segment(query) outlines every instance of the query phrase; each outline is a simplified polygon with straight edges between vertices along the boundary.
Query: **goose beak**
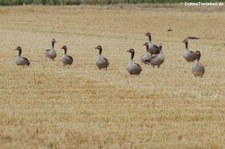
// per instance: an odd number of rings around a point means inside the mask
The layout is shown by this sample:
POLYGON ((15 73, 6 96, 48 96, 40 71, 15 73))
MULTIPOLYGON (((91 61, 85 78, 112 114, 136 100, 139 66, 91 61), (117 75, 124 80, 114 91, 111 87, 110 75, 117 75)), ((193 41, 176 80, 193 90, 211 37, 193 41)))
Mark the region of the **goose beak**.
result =
POLYGON ((125 51, 128 52, 130 52, 130 50, 125 51))

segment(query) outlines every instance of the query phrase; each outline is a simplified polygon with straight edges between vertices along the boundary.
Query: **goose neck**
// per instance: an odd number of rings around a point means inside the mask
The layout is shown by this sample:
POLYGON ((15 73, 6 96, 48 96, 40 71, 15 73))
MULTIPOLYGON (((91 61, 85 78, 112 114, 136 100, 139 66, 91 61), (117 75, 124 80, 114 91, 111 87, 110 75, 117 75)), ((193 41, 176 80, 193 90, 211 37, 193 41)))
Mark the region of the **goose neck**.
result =
POLYGON ((100 47, 99 51, 99 55, 103 54, 102 53, 102 49, 100 47))
POLYGON ((54 49, 54 46, 55 42, 52 42, 52 49, 54 49))
POLYGON ((133 60, 134 56, 135 53, 133 51, 131 54, 131 60, 133 60))
POLYGON ((185 48, 188 49, 188 42, 185 42, 185 48))
POLYGON ((65 47, 64 52, 65 56, 67 53, 67 49, 65 47))
POLYGON ((148 37, 149 39, 150 44, 152 39, 151 36, 152 35, 149 35, 148 37))
POLYGON ((21 56, 22 50, 20 48, 19 51, 18 56, 21 56))
POLYGON ((146 54, 148 52, 149 46, 150 45, 146 45, 146 54))

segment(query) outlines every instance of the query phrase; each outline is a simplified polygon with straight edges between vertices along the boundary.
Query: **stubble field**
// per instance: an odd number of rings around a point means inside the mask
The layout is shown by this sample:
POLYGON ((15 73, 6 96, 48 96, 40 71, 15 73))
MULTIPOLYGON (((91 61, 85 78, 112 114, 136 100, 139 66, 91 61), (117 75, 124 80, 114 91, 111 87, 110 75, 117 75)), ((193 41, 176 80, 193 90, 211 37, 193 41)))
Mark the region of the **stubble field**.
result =
POLYGON ((173 7, 168 8, 137 5, 127 5, 123 6, 28 6, 6 7, 0 7, 0 133, 0 148, 107 148, 129 148, 133 149, 152 148, 224 148, 225 132, 225 32, 224 28, 225 20, 225 15, 224 11, 205 9, 173 7), (144 34, 148 31, 152 33, 153 42, 158 45, 162 43, 163 49, 166 59, 159 69, 141 64, 140 58, 145 52, 144 42, 148 40, 144 34), (201 40, 189 40, 189 48, 194 51, 200 50, 202 54, 201 61, 206 67, 206 72, 203 78, 195 78, 191 72, 192 63, 187 63, 182 56, 184 45, 181 41, 188 36, 197 36, 201 40), (130 54, 126 52, 130 48, 134 48, 136 52, 135 57, 135 62, 140 63, 143 69, 142 73, 138 76, 130 76, 126 70, 130 54), (98 52, 95 48, 98 44, 103 46, 103 55, 109 59, 110 64, 107 71, 98 70, 95 64, 98 52), (31 62, 30 67, 20 67, 15 65, 15 59, 18 53, 14 50, 17 46, 21 46, 23 50, 22 55, 28 58, 31 62), (60 48, 64 45, 68 46, 68 54, 74 57, 74 65, 63 67, 60 61, 63 52, 60 48), (56 46, 57 54, 55 61, 46 60, 44 55, 45 49, 50 48, 52 37, 57 40, 56 46), (173 32, 166 32, 170 27, 173 32))

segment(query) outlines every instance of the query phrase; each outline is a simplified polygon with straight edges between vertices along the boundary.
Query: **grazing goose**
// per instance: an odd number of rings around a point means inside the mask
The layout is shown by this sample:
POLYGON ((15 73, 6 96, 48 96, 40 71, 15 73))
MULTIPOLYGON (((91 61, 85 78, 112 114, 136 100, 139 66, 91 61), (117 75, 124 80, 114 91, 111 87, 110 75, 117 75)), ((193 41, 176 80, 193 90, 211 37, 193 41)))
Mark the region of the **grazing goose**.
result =
POLYGON ((22 50, 23 49, 19 46, 14 50, 18 50, 19 52, 19 53, 16 59, 16 64, 18 65, 22 65, 22 66, 26 65, 29 66, 30 64, 29 60, 25 57, 23 57, 21 56, 22 50))
POLYGON ((61 59, 62 62, 64 66, 67 65, 71 65, 73 62, 73 58, 71 56, 67 55, 67 47, 65 45, 60 49, 64 49, 64 54, 61 59))
POLYGON ((144 45, 145 47, 146 45, 146 52, 141 58, 142 63, 149 64, 149 62, 152 57, 149 52, 148 49, 149 45, 147 41, 144 45))
POLYGON ((52 48, 50 49, 46 49, 46 54, 45 52, 46 58, 46 59, 49 58, 53 60, 55 59, 56 55, 57 55, 55 50, 54 45, 56 42, 56 40, 54 39, 52 39, 52 43, 50 44, 52 44, 52 48))
POLYGON ((140 65, 136 63, 135 64, 133 60, 135 53, 134 49, 131 49, 126 52, 132 53, 131 54, 131 58, 128 63, 127 70, 130 74, 131 75, 139 75, 141 73, 142 69, 140 65))
POLYGON ((203 65, 199 62, 201 55, 200 51, 196 51, 195 54, 196 58, 195 63, 192 67, 192 73, 195 75, 193 76, 199 77, 197 76, 202 77, 204 75, 205 71, 205 69, 203 65))
POLYGON ((99 51, 98 58, 96 64, 100 71, 103 67, 104 68, 107 70, 108 65, 109 67, 109 62, 106 58, 102 56, 102 46, 98 45, 95 49, 98 49, 99 51))
POLYGON ((183 53, 183 57, 189 62, 193 62, 196 58, 194 52, 189 50, 188 47, 188 40, 187 39, 183 39, 185 40, 181 41, 185 43, 185 48, 183 53))
POLYGON ((162 63, 163 63, 165 59, 164 54, 162 50, 162 46, 160 44, 159 48, 159 52, 160 50, 159 54, 154 55, 150 60, 149 63, 154 67, 156 64, 158 67, 159 68, 162 63))
POLYGON ((151 43, 152 39, 151 38, 151 33, 148 32, 144 35, 148 36, 149 40, 148 42, 149 46, 148 44, 148 50, 151 55, 156 54, 160 53, 159 52, 159 47, 151 43))

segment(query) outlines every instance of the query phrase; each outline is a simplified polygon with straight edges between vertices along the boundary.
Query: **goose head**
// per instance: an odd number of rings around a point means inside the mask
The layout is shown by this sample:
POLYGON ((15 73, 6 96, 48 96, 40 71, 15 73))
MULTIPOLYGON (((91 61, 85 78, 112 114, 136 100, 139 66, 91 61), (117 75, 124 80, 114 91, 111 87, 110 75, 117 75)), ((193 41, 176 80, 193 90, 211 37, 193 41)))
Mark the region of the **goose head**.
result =
POLYGON ((135 53, 134 48, 133 50, 132 48, 127 51, 128 52, 132 54, 134 54, 135 53))
POLYGON ((102 52, 102 47, 103 46, 99 45, 96 47, 94 48, 99 50, 99 54, 103 53, 102 52))
POLYGON ((147 43, 146 41, 143 45, 146 47, 146 51, 148 51, 149 47, 148 41, 147 43))
POLYGON ((131 53, 131 59, 135 58, 134 57, 135 52, 133 48, 129 49, 127 52, 131 53))
POLYGON ((196 51, 194 54, 197 60, 199 61, 201 56, 201 52, 200 51, 196 51))
POLYGON ((186 39, 185 39, 181 42, 188 43, 187 37, 186 39))
POLYGON ((18 50, 19 52, 18 56, 20 56, 22 52, 22 48, 19 46, 14 50, 18 50))
POLYGON ((150 35, 151 37, 151 33, 149 32, 148 31, 145 35, 149 37, 150 35))
POLYGON ((65 54, 66 54, 67 50, 67 46, 65 45, 60 48, 63 49, 65 54))
POLYGON ((151 34, 152 33, 148 32, 144 35, 148 36, 150 43, 151 41, 151 34))
POLYGON ((57 42, 53 37, 52 42, 52 43, 56 43, 57 42))
POLYGON ((22 49, 19 45, 15 50, 21 51, 22 49))
POLYGON ((145 42, 143 45, 147 47, 149 45, 148 42, 145 42))
POLYGON ((162 50, 162 45, 160 43, 159 48, 160 53, 162 50))
POLYGON ((185 44, 186 49, 188 49, 188 42, 187 38, 182 41, 182 42, 186 43, 185 44))

